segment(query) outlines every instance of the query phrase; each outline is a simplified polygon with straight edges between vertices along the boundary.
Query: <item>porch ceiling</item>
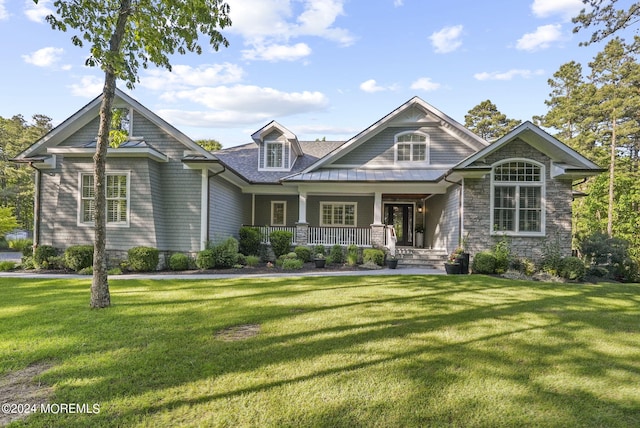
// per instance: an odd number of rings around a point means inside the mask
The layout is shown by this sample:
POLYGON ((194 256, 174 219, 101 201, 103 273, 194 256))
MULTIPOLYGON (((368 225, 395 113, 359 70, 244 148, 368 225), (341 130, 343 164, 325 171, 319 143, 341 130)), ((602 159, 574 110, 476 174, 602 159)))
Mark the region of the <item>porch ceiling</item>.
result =
POLYGON ((404 199, 423 199, 431 195, 432 194, 416 193, 411 193, 395 194, 383 193, 382 196, 383 199, 399 199, 397 200, 404 199))

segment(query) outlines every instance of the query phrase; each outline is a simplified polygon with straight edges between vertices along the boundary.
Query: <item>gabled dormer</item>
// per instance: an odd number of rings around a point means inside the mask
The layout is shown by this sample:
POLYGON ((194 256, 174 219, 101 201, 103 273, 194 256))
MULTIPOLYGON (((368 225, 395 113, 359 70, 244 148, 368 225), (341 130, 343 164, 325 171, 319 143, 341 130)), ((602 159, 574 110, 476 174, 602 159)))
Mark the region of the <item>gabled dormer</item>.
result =
POLYGON ((263 171, 290 171, 298 157, 302 156, 302 151, 296 135, 283 126, 276 122, 272 121, 252 135, 252 139, 255 141, 259 148, 258 165, 258 170, 263 171))

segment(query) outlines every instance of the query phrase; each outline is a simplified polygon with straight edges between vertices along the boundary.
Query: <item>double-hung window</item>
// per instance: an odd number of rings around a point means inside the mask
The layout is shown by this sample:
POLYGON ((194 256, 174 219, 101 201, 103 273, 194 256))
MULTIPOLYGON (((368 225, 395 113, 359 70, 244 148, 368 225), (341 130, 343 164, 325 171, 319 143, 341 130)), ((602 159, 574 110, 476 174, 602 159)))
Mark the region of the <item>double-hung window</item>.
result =
POLYGON ((265 168, 269 168, 280 169, 284 168, 284 143, 276 141, 266 141, 265 144, 265 168))
POLYGON ((320 211, 321 226, 353 227, 357 226, 357 203, 329 202, 321 202, 320 211))
POLYGON ((271 226, 286 226, 286 201, 271 201, 271 226))
MULTIPOLYGON (((108 225, 123 225, 127 226, 129 223, 129 206, 130 202, 129 179, 129 174, 125 172, 114 172, 106 174, 106 221, 108 225)), ((80 199, 78 219, 80 224, 93 224, 95 216, 95 202, 94 179, 93 174, 80 174, 80 199)))
POLYGON ((415 132, 411 132, 409 133, 403 133, 396 136, 396 162, 428 162, 428 149, 427 151, 428 136, 424 134, 415 132))
POLYGON ((523 160, 508 160, 493 167, 492 174, 492 231, 496 233, 531 235, 544 234, 544 167, 531 161, 523 160))

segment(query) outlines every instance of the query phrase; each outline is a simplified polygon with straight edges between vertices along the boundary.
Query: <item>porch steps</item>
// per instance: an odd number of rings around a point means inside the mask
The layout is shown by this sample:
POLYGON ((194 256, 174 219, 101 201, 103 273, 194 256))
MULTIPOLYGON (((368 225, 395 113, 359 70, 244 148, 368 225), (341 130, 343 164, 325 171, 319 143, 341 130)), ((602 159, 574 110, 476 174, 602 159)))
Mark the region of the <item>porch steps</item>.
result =
POLYGON ((443 269, 448 256, 446 250, 414 248, 406 248, 400 247, 396 249, 396 255, 398 259, 398 265, 406 267, 416 267, 436 269, 443 269))

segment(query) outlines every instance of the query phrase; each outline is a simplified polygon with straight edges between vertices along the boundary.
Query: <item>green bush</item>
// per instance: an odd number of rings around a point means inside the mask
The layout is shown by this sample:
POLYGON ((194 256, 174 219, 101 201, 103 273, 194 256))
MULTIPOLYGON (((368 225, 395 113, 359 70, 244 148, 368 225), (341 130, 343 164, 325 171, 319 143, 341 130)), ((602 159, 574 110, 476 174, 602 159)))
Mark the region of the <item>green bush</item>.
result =
POLYGON ((189 269, 189 258, 186 254, 180 253, 175 253, 170 256, 169 262, 169 268, 174 271, 183 271, 189 269))
POLYGON ((236 256, 236 265, 238 265, 242 266, 246 265, 246 257, 248 257, 241 253, 237 253, 236 256))
POLYGON ((473 273, 482 274, 492 274, 496 272, 496 258, 494 254, 490 252, 486 251, 475 254, 472 264, 472 269, 473 273))
POLYGON ((213 251, 214 263, 213 267, 222 269, 231 268, 236 264, 239 247, 238 241, 234 237, 230 237, 219 244, 213 246, 211 249, 213 251))
POLYGON ((92 275, 93 273, 93 266, 88 266, 78 271, 78 274, 83 275, 92 275))
POLYGON ((15 262, 11 261, 0 261, 0 272, 4 272, 9 271, 15 268, 16 264, 15 262))
POLYGON ((639 272, 640 268, 637 261, 631 256, 629 242, 623 239, 617 238, 609 238, 606 234, 597 233, 584 239, 580 244, 580 249, 589 268, 590 273, 598 268, 603 267, 608 271, 607 277, 626 282, 633 282, 640 278, 639 272))
POLYGON ((543 245, 542 257, 540 263, 540 269, 544 272, 554 275, 558 274, 563 257, 559 239, 557 238, 552 241, 546 241, 543 245))
POLYGON ((247 226, 242 226, 239 231, 239 252, 247 256, 252 255, 257 255, 260 253, 261 239, 260 233, 258 228, 247 226))
POLYGON ((21 262, 20 267, 25 270, 30 270, 35 269, 35 264, 32 256, 23 256, 21 260, 21 262))
POLYGON ((8 242, 8 247, 14 250, 19 251, 25 256, 33 256, 33 241, 30 239, 15 239, 17 240, 12 240, 8 242))
POLYGON ((363 262, 365 263, 370 262, 375 264, 379 266, 384 266, 385 253, 381 250, 368 248, 363 250, 363 262))
POLYGON ((291 232, 282 230, 275 230, 271 232, 269 237, 272 249, 276 258, 280 257, 282 255, 287 254, 290 250, 293 235, 291 232))
POLYGON ((245 259, 246 266, 253 267, 257 266, 260 262, 260 258, 258 256, 252 255, 248 255, 250 256, 246 256, 246 261, 245 259))
POLYGON ((325 254, 326 256, 326 250, 324 246, 322 245, 315 245, 313 248, 313 252, 314 256, 320 254, 324 256, 325 254))
POLYGON ((94 249, 93 245, 77 245, 66 248, 64 255, 64 262, 67 267, 77 272, 85 268, 93 265, 93 259, 94 249))
POLYGON ((329 258, 328 263, 339 264, 343 264, 345 260, 344 252, 342 247, 338 244, 332 246, 329 254, 329 258))
POLYGON ((49 245, 41 245, 35 249, 33 256, 33 260, 35 267, 40 268, 48 268, 50 264, 51 258, 55 257, 58 251, 53 247, 49 245))
POLYGON ((495 269, 495 273, 501 274, 507 271, 509 267, 511 257, 509 244, 505 237, 494 246, 493 256, 494 254, 496 261, 495 269))
POLYGON ((130 270, 137 272, 143 272, 154 271, 158 265, 159 261, 159 250, 151 247, 140 246, 138 247, 134 247, 128 250, 128 266, 130 270))
POLYGON ((303 266, 303 261, 297 258, 284 258, 282 262, 282 269, 285 270, 297 270, 302 268, 303 266))
POLYGON ((304 263, 311 261, 311 250, 309 247, 303 246, 297 246, 294 250, 300 260, 304 263))
POLYGON ((346 261, 349 266, 353 266, 357 265, 359 256, 359 249, 356 245, 352 244, 348 246, 347 251, 346 261))
POLYGON ((576 257, 567 257, 562 259, 558 273, 560 277, 571 280, 583 280, 586 270, 585 266, 582 260, 576 257))
POLYGON ((214 268, 215 264, 215 257, 213 249, 206 249, 197 253, 196 260, 196 266, 200 269, 210 269, 214 268))
POLYGON ((512 268, 527 276, 531 276, 536 272, 536 267, 534 262, 526 258, 520 259, 514 259, 511 264, 512 268))

